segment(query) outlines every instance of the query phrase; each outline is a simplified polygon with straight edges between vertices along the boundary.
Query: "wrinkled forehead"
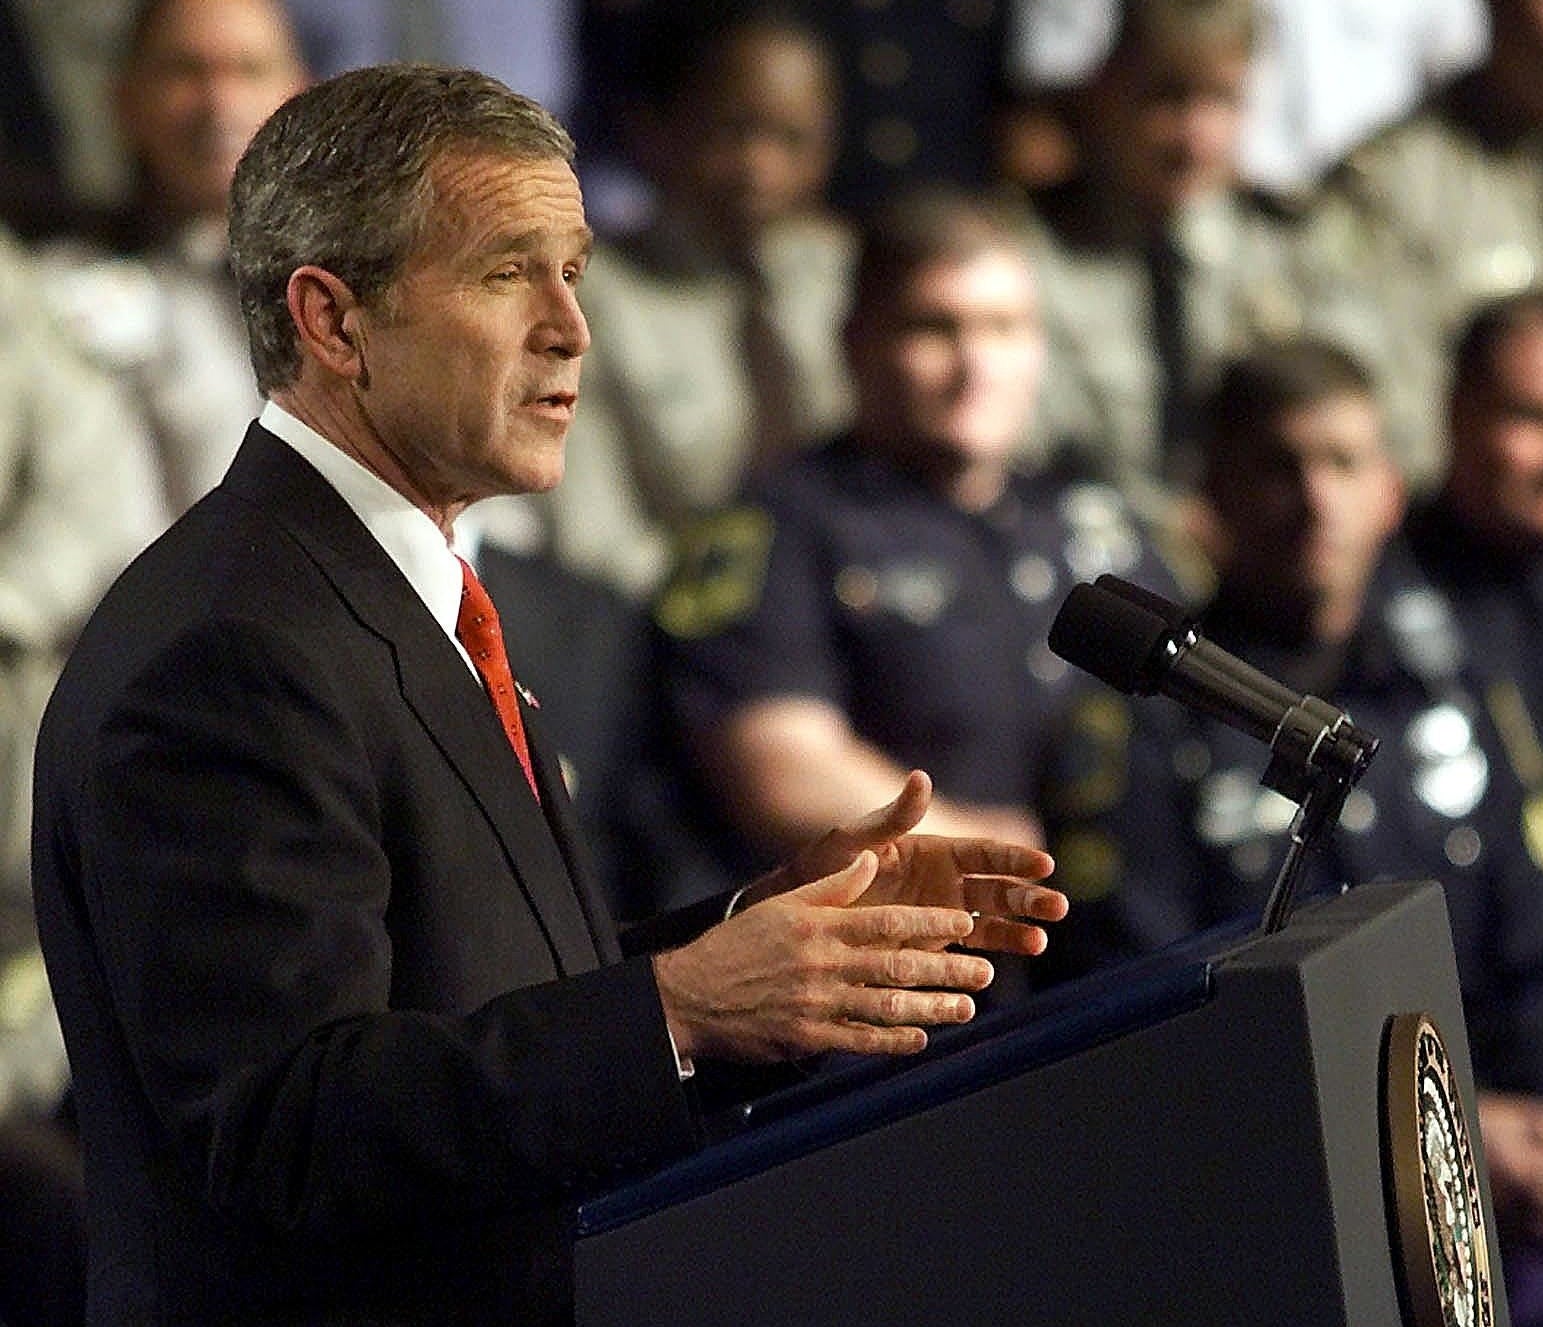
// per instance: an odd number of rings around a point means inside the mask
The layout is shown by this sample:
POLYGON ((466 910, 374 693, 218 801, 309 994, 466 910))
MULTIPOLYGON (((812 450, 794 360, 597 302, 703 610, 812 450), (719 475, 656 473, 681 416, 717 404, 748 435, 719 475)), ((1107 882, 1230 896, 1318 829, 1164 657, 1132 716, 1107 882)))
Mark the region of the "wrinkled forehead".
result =
POLYGON ((591 238, 577 176, 568 161, 558 156, 531 156, 480 144, 458 145, 438 155, 429 165, 419 197, 418 240, 412 252, 435 247, 474 248, 487 244, 491 236, 516 234, 563 244, 589 244, 591 238))

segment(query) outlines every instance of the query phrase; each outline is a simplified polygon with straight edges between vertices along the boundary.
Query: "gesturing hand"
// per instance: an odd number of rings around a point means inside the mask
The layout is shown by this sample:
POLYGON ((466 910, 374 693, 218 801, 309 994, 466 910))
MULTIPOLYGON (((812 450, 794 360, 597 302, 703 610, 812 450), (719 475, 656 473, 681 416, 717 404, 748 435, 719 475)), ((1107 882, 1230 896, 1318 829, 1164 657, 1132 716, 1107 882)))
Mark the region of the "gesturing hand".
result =
POLYGON ((761 898, 783 889, 794 888, 843 868, 865 849, 874 852, 879 862, 874 883, 856 902, 863 906, 886 903, 958 908, 976 915, 976 925, 967 942, 975 948, 1034 955, 1044 950, 1048 936, 1033 921, 1058 921, 1066 915, 1069 903, 1063 894, 1038 883, 1052 873, 1054 862, 1048 854, 1030 846, 977 838, 956 838, 908 833, 924 816, 931 798, 931 780, 920 770, 911 772, 895 800, 852 825, 829 832, 746 893, 761 898))
POLYGON ((1035 922, 1059 920, 1068 910, 1065 896, 1038 883, 1054 868, 1050 856, 1034 848, 990 840, 910 834, 930 804, 931 784, 924 772, 912 771, 896 800, 853 825, 827 834, 783 867, 749 887, 736 914, 685 947, 655 957, 655 970, 667 1017, 680 1052, 757 1060, 784 1059, 828 1050, 909 1054, 926 1046, 926 1026, 967 1021, 975 1011, 969 994, 989 984, 994 971, 984 958, 945 951, 966 940, 972 947, 1035 955, 1044 949, 1047 935, 1035 922))
POLYGON ((684 947, 654 957, 656 977, 671 1031, 681 1054, 761 1061, 786 1059, 831 1050, 871 1053, 914 1053, 926 1045, 925 1025, 966 1022, 975 1012, 968 992, 983 989, 994 975, 988 960, 942 950, 971 934, 970 913, 957 909, 892 904, 862 908, 850 907, 873 883, 878 864, 874 853, 862 850, 844 870, 751 906, 684 947))

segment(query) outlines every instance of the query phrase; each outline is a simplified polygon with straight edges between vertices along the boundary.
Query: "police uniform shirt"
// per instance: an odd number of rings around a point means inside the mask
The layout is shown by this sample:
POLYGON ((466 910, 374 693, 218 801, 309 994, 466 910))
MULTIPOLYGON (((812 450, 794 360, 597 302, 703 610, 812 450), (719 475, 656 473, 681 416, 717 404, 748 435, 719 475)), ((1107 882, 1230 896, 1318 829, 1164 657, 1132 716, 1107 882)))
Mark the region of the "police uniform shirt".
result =
POLYGON ((1526 791, 1525 829, 1536 851, 1543 857, 1543 671, 1538 662, 1543 655, 1543 550, 1508 554, 1478 540, 1441 496, 1414 505, 1405 523, 1401 538, 1422 574, 1443 591, 1460 627, 1483 704, 1501 739, 1506 760, 1526 791))
POLYGON ((1543 671, 1538 662, 1543 656, 1543 547, 1529 554, 1510 555, 1480 541, 1444 499, 1439 496, 1413 506, 1401 534, 1422 573, 1444 592, 1456 615, 1477 670, 1487 683, 1512 681, 1526 698, 1533 724, 1543 725, 1543 671))
MULTIPOLYGON (((1525 845, 1521 792, 1501 755, 1498 737, 1463 678, 1460 646, 1443 601, 1421 580, 1385 571, 1372 614, 1343 651, 1304 651, 1271 639, 1257 625, 1257 609, 1242 614, 1220 599, 1206 616, 1206 636, 1294 688, 1329 699, 1382 742, 1326 843, 1310 855, 1300 893, 1381 879, 1439 879, 1446 891, 1477 1076, 1489 1086, 1543 1091, 1543 873, 1525 845)), ((1295 805, 1258 784, 1270 752, 1250 737, 1156 697, 1130 702, 1107 691, 1085 696, 1070 716, 1066 738, 1054 751, 1042 802, 1058 883, 1074 900, 1044 967, 1049 980, 1136 955, 1224 921, 1260 915, 1283 858, 1295 805)))
POLYGON ((900 763, 928 768, 943 796, 1028 805, 1036 753, 1047 717, 1072 680, 1045 642, 1050 622, 1072 584, 1110 570, 1161 589, 1170 581, 1113 491, 1096 485, 1058 486, 1043 479, 1013 478, 1001 499, 980 514, 961 511, 885 458, 847 439, 797 459, 763 489, 759 500, 716 517, 698 530, 656 612, 670 640, 669 682, 676 707, 689 732, 702 732, 744 704, 780 696, 815 696, 843 711, 855 732, 900 763))

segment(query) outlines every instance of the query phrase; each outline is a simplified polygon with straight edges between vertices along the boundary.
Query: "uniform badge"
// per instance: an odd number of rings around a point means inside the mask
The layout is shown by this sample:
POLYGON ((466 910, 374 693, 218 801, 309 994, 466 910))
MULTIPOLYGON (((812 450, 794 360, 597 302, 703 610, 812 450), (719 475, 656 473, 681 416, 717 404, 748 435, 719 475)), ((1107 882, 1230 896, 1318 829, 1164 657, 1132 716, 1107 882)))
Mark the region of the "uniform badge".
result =
POLYGON ((682 640, 704 638, 749 615, 758 605, 763 593, 773 533, 772 517, 758 508, 737 508, 704 519, 689 530, 681 542, 677 568, 658 600, 654 614, 663 631, 682 640))
POLYGON ((1132 719, 1127 703, 1119 696, 1098 692, 1084 695, 1076 701, 1068 717, 1065 731, 1056 744, 1054 772, 1045 793, 1056 815, 1072 819, 1099 815, 1116 807, 1126 794, 1132 719))
POLYGON ((1062 496, 1058 505, 1059 512, 1069 529, 1062 555, 1072 575, 1079 580, 1092 580, 1104 573, 1120 574, 1132 570, 1140 562, 1142 547, 1123 500, 1113 489, 1101 484, 1081 483, 1070 486, 1062 496))
POLYGON ((1529 855, 1534 863, 1543 870, 1543 793, 1534 792, 1528 795, 1524 802, 1523 813, 1523 832, 1529 855))
POLYGON ((1454 820, 1466 816, 1480 803, 1489 785, 1489 760, 1476 741, 1472 721, 1456 705, 1443 702, 1421 712, 1407 725, 1402 742, 1411 764, 1410 778, 1414 793, 1422 803, 1441 816, 1454 820))

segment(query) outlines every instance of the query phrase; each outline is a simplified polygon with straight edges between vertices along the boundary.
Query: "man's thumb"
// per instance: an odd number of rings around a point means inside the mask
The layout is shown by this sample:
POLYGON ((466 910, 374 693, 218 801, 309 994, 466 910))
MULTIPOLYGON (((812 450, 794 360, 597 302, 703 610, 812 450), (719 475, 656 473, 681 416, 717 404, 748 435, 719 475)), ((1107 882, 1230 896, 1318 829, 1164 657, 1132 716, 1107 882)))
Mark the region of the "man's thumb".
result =
POLYGON ((793 896, 812 906, 845 907, 856 901, 872 883, 877 873, 878 859, 873 851, 863 850, 842 870, 820 878, 794 891, 793 896))

